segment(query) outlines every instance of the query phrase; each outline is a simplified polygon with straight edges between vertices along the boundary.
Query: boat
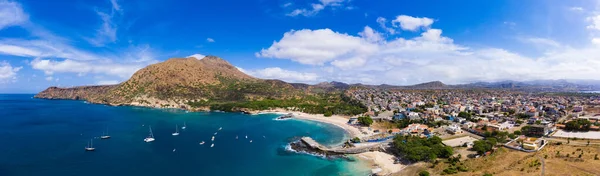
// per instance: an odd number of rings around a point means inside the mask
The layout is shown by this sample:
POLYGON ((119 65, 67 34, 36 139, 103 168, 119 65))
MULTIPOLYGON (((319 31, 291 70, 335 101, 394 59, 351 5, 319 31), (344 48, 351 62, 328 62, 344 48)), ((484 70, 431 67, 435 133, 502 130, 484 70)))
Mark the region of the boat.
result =
POLYGON ((178 136, 179 135, 178 128, 178 127, 177 124, 175 129, 177 130, 173 133, 171 134, 174 136, 178 136))
POLYGON ((213 135, 211 141, 214 141, 215 137, 213 135))
POLYGON ((107 130, 105 131, 103 131, 103 135, 99 137, 101 138, 99 139, 109 139, 110 137, 108 134, 107 130))
POLYGON ((246 134, 245 138, 247 139, 248 137, 246 134))
POLYGON ((149 128, 149 136, 144 139, 145 142, 151 142, 155 141, 155 139, 153 135, 153 133, 150 125, 149 128))
POLYGON ((222 130, 222 128, 221 126, 218 130, 218 131, 222 130))
POLYGON ((88 146, 85 147, 85 150, 88 151, 95 151, 95 148, 93 146, 93 139, 90 139, 90 143, 89 141, 88 146))
POLYGON ((176 150, 177 149, 173 149, 172 152, 175 152, 176 150))
POLYGON ((205 143, 206 142, 202 141, 198 144, 202 145, 205 144, 205 143))
POLYGON ((250 143, 252 143, 252 140, 250 140, 250 143))
POLYGON ((181 129, 185 130, 187 128, 186 123, 187 122, 184 122, 184 126, 181 127, 181 129))
POLYGON ((238 136, 236 136, 236 139, 238 139, 238 136))
POLYGON ((214 142, 212 145, 211 143, 211 148, 214 147, 214 142))
POLYGON ((217 135, 219 133, 215 132, 214 135, 217 135))
POLYGON ((282 120, 289 119, 293 117, 293 114, 292 113, 288 113, 288 114, 277 117, 275 120, 282 120))

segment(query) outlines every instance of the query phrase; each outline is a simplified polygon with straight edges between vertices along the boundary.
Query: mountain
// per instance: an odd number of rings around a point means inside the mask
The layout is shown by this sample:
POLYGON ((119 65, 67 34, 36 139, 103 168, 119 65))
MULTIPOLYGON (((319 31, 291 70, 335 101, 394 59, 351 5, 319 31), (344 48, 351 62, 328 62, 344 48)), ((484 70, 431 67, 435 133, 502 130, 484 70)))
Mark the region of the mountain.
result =
POLYGON ((364 111, 362 107, 343 95, 345 84, 334 82, 312 86, 305 84, 292 84, 277 80, 265 80, 252 77, 242 72, 223 59, 213 56, 207 56, 201 59, 191 58, 173 58, 161 63, 150 65, 134 73, 130 79, 118 85, 102 86, 83 86, 71 88, 63 88, 51 87, 37 94, 35 98, 85 100, 92 103, 170 108, 179 108, 191 110, 205 110, 214 109, 230 111, 240 111, 261 110, 274 107, 291 108, 301 108, 305 111, 319 113, 331 112, 341 114, 356 114, 364 111))

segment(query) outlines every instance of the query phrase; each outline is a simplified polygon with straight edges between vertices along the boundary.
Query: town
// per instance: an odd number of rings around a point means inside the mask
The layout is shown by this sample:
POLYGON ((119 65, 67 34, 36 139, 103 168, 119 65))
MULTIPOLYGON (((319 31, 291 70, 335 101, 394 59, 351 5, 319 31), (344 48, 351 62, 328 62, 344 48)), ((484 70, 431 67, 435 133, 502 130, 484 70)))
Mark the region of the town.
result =
MULTIPOLYGON (((438 164, 437 158, 447 158, 453 161, 449 166, 440 166, 441 174, 455 174, 469 171, 468 167, 454 164, 462 158, 473 158, 488 157, 500 149, 505 151, 520 152, 524 154, 541 152, 547 145, 581 144, 586 146, 600 144, 599 120, 600 116, 600 94, 554 93, 531 93, 502 90, 483 89, 479 90, 468 89, 426 90, 391 90, 367 88, 357 88, 347 91, 352 97, 368 107, 368 111, 362 115, 351 118, 348 123, 359 128, 366 137, 353 139, 353 143, 363 143, 387 141, 398 150, 397 154, 409 162, 427 161, 438 164), (420 140, 437 141, 438 138, 445 147, 451 147, 450 153, 438 152, 433 152, 436 156, 415 156, 424 151, 409 151, 422 146, 411 144, 420 140), (413 148, 402 148, 403 144, 413 148), (573 142, 577 140, 584 142, 573 142)), ((445 150, 435 146, 430 146, 432 151, 445 150)), ((539 170, 540 164, 534 164, 534 169, 539 170)), ((597 154, 591 158, 597 162, 598 158, 597 154)), ((524 173, 527 168, 520 168, 524 173)))

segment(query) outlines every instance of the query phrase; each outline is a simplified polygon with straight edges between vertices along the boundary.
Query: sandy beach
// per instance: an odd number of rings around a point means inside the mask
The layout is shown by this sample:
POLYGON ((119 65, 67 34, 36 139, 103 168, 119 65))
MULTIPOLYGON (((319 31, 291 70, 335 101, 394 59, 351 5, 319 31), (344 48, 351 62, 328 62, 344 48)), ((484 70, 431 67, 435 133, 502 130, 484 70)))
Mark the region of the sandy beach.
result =
POLYGON ((350 118, 342 116, 336 115, 335 115, 328 117, 323 116, 325 115, 319 114, 310 114, 301 112, 293 111, 289 111, 281 109, 276 109, 274 110, 269 110, 261 111, 258 113, 263 113, 286 114, 290 114, 290 113, 294 115, 294 118, 299 119, 315 121, 325 123, 331 124, 339 127, 343 129, 348 132, 351 136, 351 138, 357 137, 361 138, 367 136, 361 132, 357 127, 352 126, 347 123, 349 119, 350 118))
POLYGON ((376 174, 381 175, 387 175, 389 174, 398 172, 405 168, 406 166, 402 164, 394 164, 394 159, 396 158, 392 155, 387 153, 376 151, 374 152, 367 152, 356 155, 361 159, 365 160, 373 164, 374 165, 373 169, 380 168, 381 168, 381 171, 376 174))

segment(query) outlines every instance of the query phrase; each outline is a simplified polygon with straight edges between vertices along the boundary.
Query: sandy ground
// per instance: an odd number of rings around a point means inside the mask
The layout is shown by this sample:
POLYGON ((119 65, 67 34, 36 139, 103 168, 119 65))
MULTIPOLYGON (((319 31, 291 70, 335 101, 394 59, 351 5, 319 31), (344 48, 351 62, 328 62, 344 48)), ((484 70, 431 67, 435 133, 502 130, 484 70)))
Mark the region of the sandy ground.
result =
POLYGON ((343 129, 348 132, 351 136, 352 138, 357 137, 361 138, 366 136, 361 131, 361 130, 356 127, 352 126, 347 123, 349 119, 349 118, 341 116, 335 115, 334 115, 330 117, 325 117, 324 115, 320 114, 310 114, 299 112, 294 111, 278 110, 269 110, 265 111, 258 112, 260 113, 268 113, 283 114, 287 114, 292 113, 296 119, 310 120, 325 123, 331 124, 339 127, 343 129))
POLYGON ((474 138, 469 136, 465 136, 463 137, 447 140, 442 141, 445 145, 453 147, 457 147, 461 146, 465 143, 467 142, 468 143, 473 142, 478 140, 474 138))
POLYGON ((373 165, 377 165, 373 168, 380 168, 383 170, 377 175, 385 175, 398 172, 405 168, 407 166, 400 164, 394 164, 394 156, 383 152, 376 151, 374 152, 367 152, 359 154, 358 155, 359 158, 364 159, 368 161, 373 163, 373 165))
POLYGON ((553 136, 554 137, 572 138, 587 139, 600 139, 600 132, 593 131, 583 132, 571 132, 562 130, 558 130, 553 136))

